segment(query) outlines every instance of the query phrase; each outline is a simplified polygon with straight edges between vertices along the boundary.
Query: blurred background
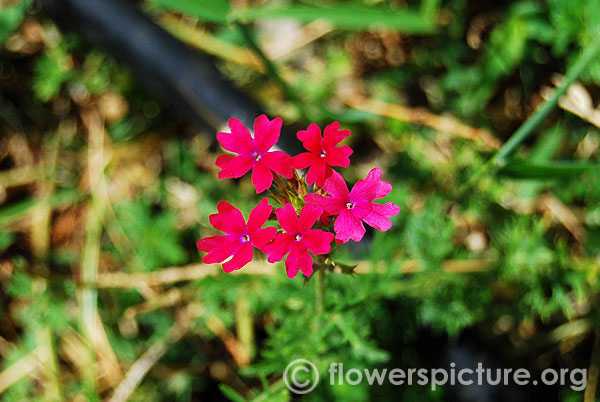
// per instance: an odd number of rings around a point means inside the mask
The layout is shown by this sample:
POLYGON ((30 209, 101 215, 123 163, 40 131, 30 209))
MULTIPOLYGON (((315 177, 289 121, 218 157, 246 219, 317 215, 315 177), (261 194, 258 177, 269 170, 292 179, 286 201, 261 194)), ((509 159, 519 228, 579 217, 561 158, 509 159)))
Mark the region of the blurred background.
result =
POLYGON ((324 374, 332 361, 356 368, 391 368, 474 367, 527 368, 535 378, 546 368, 588 369, 586 392, 559 385, 530 387, 461 387, 329 385, 324 381, 301 399, 351 401, 595 401, 599 369, 600 167, 597 160, 600 141, 600 1, 359 0, 355 1, 271 0, 95 0, 0 0, 0 399, 7 401, 40 400, 285 401, 301 397, 286 390, 281 376, 287 364, 297 358, 310 359, 324 374), (313 121, 322 127, 336 120, 353 133, 346 143, 355 149, 344 175, 351 184, 377 166, 394 188, 386 199, 402 207, 390 232, 368 233, 362 242, 337 248, 338 269, 325 278, 324 326, 315 325, 317 280, 287 279, 283 265, 268 265, 262 255, 236 274, 225 275, 219 266, 204 265, 194 243, 201 237, 216 234, 207 219, 222 199, 248 212, 259 200, 249 179, 217 181, 216 156, 223 154, 214 137, 232 115, 249 124, 262 112, 285 121, 280 146, 293 155, 299 151, 295 133, 313 121))

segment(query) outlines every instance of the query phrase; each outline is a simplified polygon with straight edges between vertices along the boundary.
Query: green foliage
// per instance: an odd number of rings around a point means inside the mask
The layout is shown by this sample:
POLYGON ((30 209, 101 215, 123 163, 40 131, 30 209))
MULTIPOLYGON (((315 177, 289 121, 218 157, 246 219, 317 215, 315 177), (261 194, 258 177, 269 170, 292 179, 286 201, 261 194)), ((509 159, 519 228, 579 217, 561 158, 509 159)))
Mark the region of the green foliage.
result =
MULTIPOLYGON (((575 44, 583 47, 589 44, 597 36, 600 31, 600 17, 596 11, 600 6, 600 1, 596 0, 578 0, 566 2, 558 0, 550 0, 548 5, 549 11, 549 18, 553 26, 553 35, 552 40, 548 43, 552 44, 552 49, 555 54, 561 56, 568 55, 569 46, 575 44)), ((596 84, 600 84, 600 61, 596 60, 584 73, 585 80, 593 80, 596 84)), ((572 63, 573 59, 572 55, 569 55, 569 62, 572 63)))
POLYGON ((165 266, 179 264, 186 260, 186 253, 182 246, 179 235, 174 228, 174 222, 175 216, 173 212, 153 213, 150 205, 142 200, 123 201, 114 205, 116 217, 113 223, 115 230, 119 230, 126 234, 129 244, 135 251, 134 255, 129 256, 132 271, 149 271, 165 266))
POLYGON ((42 56, 37 59, 34 68, 34 73, 31 85, 38 100, 46 102, 58 96, 66 83, 77 91, 92 94, 101 94, 110 89, 112 85, 119 84, 121 91, 127 91, 129 85, 128 78, 123 74, 122 70, 115 65, 114 61, 98 50, 90 51, 78 65, 76 59, 73 55, 81 45, 76 38, 69 36, 54 46, 45 49, 42 56))
POLYGON ((504 251, 505 255, 501 258, 499 271, 500 279, 520 288, 524 295, 519 304, 523 312, 539 315, 541 319, 546 319, 561 309, 566 316, 573 314, 573 307, 569 301, 574 291, 577 298, 589 291, 586 281, 585 274, 565 265, 566 250, 564 244, 559 243, 556 250, 550 248, 545 237, 548 229, 542 222, 536 222, 526 217, 521 217, 509 223, 494 238, 498 240, 497 248, 504 251))
POLYGON ((72 60, 66 49, 62 46, 58 46, 48 50, 43 57, 38 60, 35 66, 35 73, 32 85, 38 99, 45 102, 56 96, 61 89, 63 84, 74 78, 71 68, 72 60))
POLYGON ((408 219, 404 231, 404 243, 407 251, 410 257, 415 258, 423 262, 426 268, 435 269, 439 269, 441 263, 444 259, 448 258, 454 249, 452 242, 452 237, 454 230, 452 222, 445 218, 444 207, 440 199, 430 198, 422 212, 417 214, 411 215, 408 219))
POLYGON ((9 232, 0 231, 0 252, 4 251, 7 248, 14 242, 14 238, 15 238, 13 234, 9 232))
POLYGON ((3 45, 10 34, 18 28, 31 4, 31 0, 21 0, 15 4, 7 5, 3 5, 0 9, 0 45, 3 45))
MULTIPOLYGON (((473 115, 486 105, 504 79, 518 67, 522 70, 529 68, 524 62, 529 61, 540 65, 547 56, 545 46, 551 46, 555 54, 563 56, 569 46, 586 47, 597 34, 600 27, 600 20, 594 11, 600 7, 598 0, 582 0, 566 2, 558 0, 546 4, 523 1, 512 4, 505 17, 493 30, 478 63, 470 66, 457 66, 449 71, 444 80, 444 87, 458 95, 453 101, 460 112, 466 115, 473 115)), ((597 81, 599 64, 596 60, 583 73, 584 79, 597 81)), ((575 59, 571 52, 569 59, 571 63, 575 59)))
POLYGON ((476 325, 485 319, 489 319, 489 305, 491 301, 491 294, 490 289, 480 285, 476 286, 477 282, 475 278, 453 274, 425 273, 416 276, 413 285, 415 289, 413 298, 422 302, 418 310, 418 319, 423 325, 430 326, 435 330, 455 337, 465 328, 476 325))
POLYGON ((28 199, 5 207, 0 209, 0 226, 8 225, 21 218, 31 212, 32 209, 42 204, 48 205, 52 207, 56 207, 70 203, 80 197, 76 189, 68 189, 56 193, 48 197, 36 199, 28 199))
POLYGON ((58 330, 64 330, 67 326, 69 322, 69 317, 64 314, 64 297, 68 291, 69 283, 65 282, 58 287, 51 286, 42 281, 35 281, 28 275, 22 272, 17 272, 11 279, 10 283, 6 286, 6 291, 13 297, 31 301, 28 305, 20 311, 19 319, 25 327, 34 328, 49 327, 58 330))

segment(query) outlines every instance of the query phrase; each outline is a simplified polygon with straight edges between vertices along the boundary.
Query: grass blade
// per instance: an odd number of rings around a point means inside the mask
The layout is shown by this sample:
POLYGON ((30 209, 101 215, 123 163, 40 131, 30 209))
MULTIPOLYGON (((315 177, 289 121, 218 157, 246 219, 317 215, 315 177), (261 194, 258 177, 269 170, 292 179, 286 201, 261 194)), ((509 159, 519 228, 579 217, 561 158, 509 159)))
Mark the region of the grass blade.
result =
POLYGON ((497 174, 514 178, 533 179, 550 179, 571 177, 585 172, 591 170, 600 169, 600 164, 595 163, 577 162, 572 162, 567 161, 563 162, 512 162, 503 167, 497 174))
POLYGON ((352 30, 376 28, 382 28, 393 29, 399 32, 414 34, 429 34, 435 32, 435 24, 416 11, 401 9, 388 9, 381 7, 370 7, 358 4, 341 4, 328 7, 293 6, 276 8, 257 7, 233 12, 233 19, 249 22, 257 20, 289 18, 308 23, 320 19, 325 19, 338 28, 352 30))
POLYGON ((596 38, 592 44, 585 48, 571 68, 569 69, 563 82, 553 93, 551 97, 532 115, 523 124, 504 145, 492 159, 492 163, 497 166, 501 166, 509 155, 532 133, 534 129, 540 125, 545 118, 557 104, 560 97, 567 91, 570 86, 581 74, 590 63, 595 60, 597 55, 600 51, 600 38, 596 38))

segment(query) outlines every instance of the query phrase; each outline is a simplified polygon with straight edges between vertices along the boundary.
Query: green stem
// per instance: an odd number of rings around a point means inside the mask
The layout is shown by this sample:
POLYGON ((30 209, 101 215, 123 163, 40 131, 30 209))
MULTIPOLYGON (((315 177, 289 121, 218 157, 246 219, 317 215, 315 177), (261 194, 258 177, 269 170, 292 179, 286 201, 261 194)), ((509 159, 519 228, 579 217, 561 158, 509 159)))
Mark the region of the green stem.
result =
POLYGON ((531 115, 493 157, 476 172, 465 186, 460 192, 461 194, 470 189, 486 171, 496 169, 504 165, 508 156, 517 149, 520 144, 538 127, 557 104, 560 98, 577 79, 589 64, 595 59, 600 49, 600 38, 595 38, 593 42, 583 50, 573 65, 568 71, 564 80, 560 86, 556 88, 551 97, 544 102, 540 108, 531 115))
POLYGON ((274 179, 274 182, 279 186, 281 190, 284 190, 286 188, 286 184, 278 173, 273 175, 274 179))
POLYGON ((316 286, 316 315, 318 320, 320 321, 322 317, 324 310, 325 287, 325 283, 326 269, 324 264, 318 269, 318 280, 316 286))
POLYGON ((550 98, 525 122, 503 146, 491 160, 496 165, 500 165, 504 163, 506 157, 510 155, 533 131, 545 118, 557 104, 560 98, 577 79, 585 69, 595 58, 600 49, 600 39, 596 38, 592 44, 585 48, 571 68, 568 72, 562 84, 555 90, 550 98))

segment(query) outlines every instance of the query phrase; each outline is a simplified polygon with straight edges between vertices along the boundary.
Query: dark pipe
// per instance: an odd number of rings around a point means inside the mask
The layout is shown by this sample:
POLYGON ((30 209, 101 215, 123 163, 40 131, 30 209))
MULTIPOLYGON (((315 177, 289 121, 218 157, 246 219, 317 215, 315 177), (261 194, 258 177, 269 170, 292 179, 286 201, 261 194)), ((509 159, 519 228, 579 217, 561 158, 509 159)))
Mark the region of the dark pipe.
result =
MULTIPOLYGON (((183 118, 193 126, 214 132, 224 127, 229 117, 237 117, 246 125, 251 127, 255 118, 264 112, 245 94, 223 78, 209 58, 176 39, 164 30, 132 4, 123 0, 39 0, 42 10, 62 26, 79 34, 88 42, 103 49, 121 63, 129 67, 134 77, 155 97, 164 104, 171 107, 183 118)), ((299 145, 292 131, 284 129, 278 145, 284 150, 293 154, 299 151, 299 145)))

